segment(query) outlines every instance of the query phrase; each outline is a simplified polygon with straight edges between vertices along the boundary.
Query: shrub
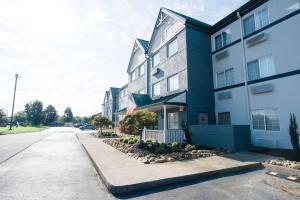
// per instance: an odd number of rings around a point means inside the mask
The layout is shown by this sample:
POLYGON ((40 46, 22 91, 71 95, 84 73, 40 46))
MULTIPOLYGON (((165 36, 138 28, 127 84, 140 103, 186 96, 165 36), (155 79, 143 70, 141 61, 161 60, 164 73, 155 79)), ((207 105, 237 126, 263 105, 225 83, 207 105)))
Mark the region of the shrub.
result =
POLYGON ((129 140, 126 138, 124 138, 123 143, 128 143, 129 140))
POLYGON ((171 145, 171 150, 172 152, 176 152, 180 151, 180 146, 177 142, 173 142, 171 145))
POLYGON ((120 141, 121 142, 123 143, 125 138, 121 138, 120 141))
POLYGON ((155 148, 154 153, 157 154, 163 154, 168 152, 168 148, 167 144, 163 143, 160 144, 155 148))
POLYGON ((100 129, 100 133, 102 133, 102 129, 105 127, 107 127, 113 123, 106 117, 101 115, 97 115, 93 120, 92 122, 94 126, 100 129))
POLYGON ((146 143, 152 143, 152 140, 148 140, 150 139, 146 140, 146 143))
POLYGON ((189 144, 188 143, 185 147, 185 150, 188 151, 196 150, 196 146, 189 144))
POLYGON ((130 140, 129 139, 128 144, 135 144, 135 141, 134 140, 130 140))
POLYGON ((292 147, 293 145, 293 149, 297 154, 299 151, 299 140, 298 125, 296 121, 296 119, 295 114, 292 114, 291 112, 290 116, 290 120, 289 131, 292 147))

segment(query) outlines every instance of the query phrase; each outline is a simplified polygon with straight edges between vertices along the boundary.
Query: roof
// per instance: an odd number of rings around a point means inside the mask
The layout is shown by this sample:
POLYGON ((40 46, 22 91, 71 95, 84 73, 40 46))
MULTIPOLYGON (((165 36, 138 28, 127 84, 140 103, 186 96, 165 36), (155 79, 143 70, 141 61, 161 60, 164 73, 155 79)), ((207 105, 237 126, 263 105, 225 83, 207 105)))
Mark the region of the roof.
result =
MULTIPOLYGON (((133 50, 135 46, 136 43, 144 53, 145 54, 147 53, 149 46, 149 41, 144 40, 142 39, 136 38, 134 43, 133 50)), ((128 74, 129 73, 131 68, 131 63, 134 53, 134 51, 132 51, 129 62, 127 69, 128 74)))
MULTIPOLYGON (((180 92, 166 96, 158 98, 159 99, 151 99, 149 95, 145 94, 132 94, 132 97, 134 101, 138 108, 143 108, 152 106, 162 104, 170 104, 172 103, 168 102, 170 100, 186 92, 187 91, 183 91, 181 92, 180 92)), ((178 102, 176 104, 185 104, 187 103, 182 103, 178 102)))
POLYGON ((163 12, 164 12, 168 14, 173 14, 178 17, 184 19, 184 22, 188 24, 193 25, 206 30, 210 30, 212 26, 208 24, 201 21, 197 20, 193 18, 182 14, 177 12, 163 7, 164 8, 161 8, 163 12))
POLYGON ((116 97, 118 95, 119 91, 120 88, 110 87, 110 92, 112 96, 112 97, 116 97))

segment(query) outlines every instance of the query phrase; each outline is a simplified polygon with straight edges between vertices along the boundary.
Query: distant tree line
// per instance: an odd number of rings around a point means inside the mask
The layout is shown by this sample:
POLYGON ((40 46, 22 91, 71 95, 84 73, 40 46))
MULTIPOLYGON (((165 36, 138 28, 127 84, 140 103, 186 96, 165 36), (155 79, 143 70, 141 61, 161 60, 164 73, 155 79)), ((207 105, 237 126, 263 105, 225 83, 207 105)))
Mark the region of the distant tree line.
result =
MULTIPOLYGON (((57 111, 55 107, 52 105, 48 105, 44 110, 43 103, 37 99, 26 104, 24 110, 16 113, 14 114, 13 121, 18 122, 20 125, 25 126, 30 125, 35 126, 46 125, 50 125, 55 122, 62 123, 66 122, 83 123, 83 122, 87 123, 91 123, 93 116, 89 117, 84 117, 74 116, 71 107, 66 107, 65 111, 63 116, 59 116, 57 111)), ((0 125, 8 122, 8 117, 4 110, 0 108, 0 125)))

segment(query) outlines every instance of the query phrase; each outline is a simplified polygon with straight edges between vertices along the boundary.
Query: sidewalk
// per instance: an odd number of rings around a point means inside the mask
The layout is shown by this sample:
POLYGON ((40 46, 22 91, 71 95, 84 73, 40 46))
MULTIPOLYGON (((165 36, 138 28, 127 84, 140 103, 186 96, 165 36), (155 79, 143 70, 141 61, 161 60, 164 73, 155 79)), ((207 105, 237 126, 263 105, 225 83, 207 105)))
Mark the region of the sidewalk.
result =
POLYGON ((265 158, 253 153, 238 153, 225 157, 215 156, 207 158, 201 158, 192 160, 176 162, 169 162, 157 164, 149 164, 147 165, 127 155, 104 143, 100 139, 95 138, 88 134, 82 133, 77 133, 78 138, 90 157, 97 171, 110 192, 116 194, 126 193, 175 183, 185 181, 206 177, 226 174, 243 170, 261 167, 260 160, 265 158))

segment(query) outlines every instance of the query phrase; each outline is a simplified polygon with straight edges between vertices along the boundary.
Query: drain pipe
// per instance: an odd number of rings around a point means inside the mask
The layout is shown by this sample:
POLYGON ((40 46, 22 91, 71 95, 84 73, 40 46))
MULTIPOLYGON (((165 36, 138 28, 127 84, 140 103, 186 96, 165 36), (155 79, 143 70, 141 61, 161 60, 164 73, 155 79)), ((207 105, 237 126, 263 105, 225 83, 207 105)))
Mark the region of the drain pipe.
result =
POLYGON ((242 20, 241 16, 239 12, 237 12, 237 16, 240 22, 241 40, 242 47, 243 51, 242 58, 243 56, 243 62, 244 80, 245 88, 246 100, 248 116, 248 121, 250 124, 250 136, 252 144, 253 144, 253 140, 252 133, 253 132, 252 125, 252 119, 251 115, 250 100, 249 94, 248 79, 247 69, 246 58, 246 53, 244 41, 243 32, 243 27, 242 20))

